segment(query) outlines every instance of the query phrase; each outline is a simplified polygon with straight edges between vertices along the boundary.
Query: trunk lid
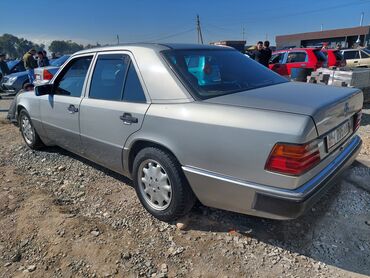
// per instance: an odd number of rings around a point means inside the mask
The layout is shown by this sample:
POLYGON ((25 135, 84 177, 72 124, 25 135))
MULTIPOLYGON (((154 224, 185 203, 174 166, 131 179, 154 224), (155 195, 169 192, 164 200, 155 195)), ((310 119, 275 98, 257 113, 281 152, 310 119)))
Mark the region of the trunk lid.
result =
POLYGON ((312 117, 315 123, 319 137, 326 133, 352 117, 354 114, 362 109, 363 101, 363 96, 362 91, 356 88, 343 88, 321 85, 293 82, 287 82, 275 85, 241 92, 212 98, 204 100, 210 103, 227 105, 277 111, 305 115, 312 117))

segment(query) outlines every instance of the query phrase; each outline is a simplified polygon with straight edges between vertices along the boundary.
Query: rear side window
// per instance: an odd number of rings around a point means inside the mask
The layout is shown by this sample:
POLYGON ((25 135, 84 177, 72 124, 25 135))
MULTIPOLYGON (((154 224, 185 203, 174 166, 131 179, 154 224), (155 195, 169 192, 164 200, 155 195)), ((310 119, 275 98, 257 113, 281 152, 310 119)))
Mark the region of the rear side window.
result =
POLYGON ((346 59, 360 59, 359 52, 360 51, 344 51, 343 53, 343 57, 346 59))
POLYGON ((146 100, 145 95, 136 71, 134 66, 131 62, 127 75, 126 82, 124 90, 124 95, 123 99, 124 101, 133 102, 146 102, 146 100))
POLYGON ((319 62, 326 62, 327 59, 327 55, 329 54, 325 53, 325 55, 322 51, 318 50, 314 50, 313 52, 315 56, 319 62))
POLYGON ((97 60, 92 78, 89 97, 94 99, 113 100, 121 100, 123 91, 125 77, 128 66, 130 59, 128 55, 118 54, 105 54, 99 56, 97 60))
POLYGON ((287 59, 287 63, 304 62, 306 61, 307 54, 304 52, 289 52, 287 59))

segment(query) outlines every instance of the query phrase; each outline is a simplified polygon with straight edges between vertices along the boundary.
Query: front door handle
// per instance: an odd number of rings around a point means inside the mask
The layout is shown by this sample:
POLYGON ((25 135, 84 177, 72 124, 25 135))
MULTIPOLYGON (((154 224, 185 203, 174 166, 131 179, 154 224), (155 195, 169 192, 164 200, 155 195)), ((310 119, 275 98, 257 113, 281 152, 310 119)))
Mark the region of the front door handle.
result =
POLYGON ((358 63, 360 61, 354 61, 354 63, 358 63))
POLYGON ((127 125, 131 125, 133 123, 138 123, 138 118, 134 117, 133 117, 131 113, 124 113, 120 118, 123 122, 123 123, 127 125))
POLYGON ((77 108, 72 104, 70 104, 67 109, 69 112, 69 113, 74 114, 74 113, 78 112, 78 108, 77 108))

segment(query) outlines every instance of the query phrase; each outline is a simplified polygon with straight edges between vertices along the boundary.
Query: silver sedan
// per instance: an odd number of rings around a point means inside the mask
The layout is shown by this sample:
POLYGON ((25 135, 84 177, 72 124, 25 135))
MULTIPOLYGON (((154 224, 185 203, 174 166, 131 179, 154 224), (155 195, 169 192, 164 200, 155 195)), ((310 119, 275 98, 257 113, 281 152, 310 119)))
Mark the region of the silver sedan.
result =
POLYGON ((257 216, 278 219, 290 219, 298 217, 332 186, 336 184, 335 180, 344 169, 353 162, 360 149, 361 139, 356 133, 360 124, 363 95, 360 90, 353 88, 342 88, 290 82, 235 50, 222 47, 174 44, 134 44, 85 50, 72 55, 48 84, 36 87, 35 92, 20 95, 17 105, 18 120, 22 136, 29 147, 34 149, 46 146, 57 145, 124 175, 132 179, 141 203, 152 215, 164 221, 171 221, 187 213, 198 199, 204 205, 257 216))

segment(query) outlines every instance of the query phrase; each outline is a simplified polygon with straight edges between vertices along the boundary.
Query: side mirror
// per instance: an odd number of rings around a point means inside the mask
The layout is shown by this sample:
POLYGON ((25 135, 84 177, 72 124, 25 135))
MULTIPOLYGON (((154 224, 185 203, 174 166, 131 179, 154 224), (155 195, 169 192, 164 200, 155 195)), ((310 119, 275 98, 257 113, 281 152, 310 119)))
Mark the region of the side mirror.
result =
POLYGON ((53 84, 43 84, 45 85, 40 85, 35 87, 35 92, 36 96, 40 96, 44 95, 53 94, 53 84))

